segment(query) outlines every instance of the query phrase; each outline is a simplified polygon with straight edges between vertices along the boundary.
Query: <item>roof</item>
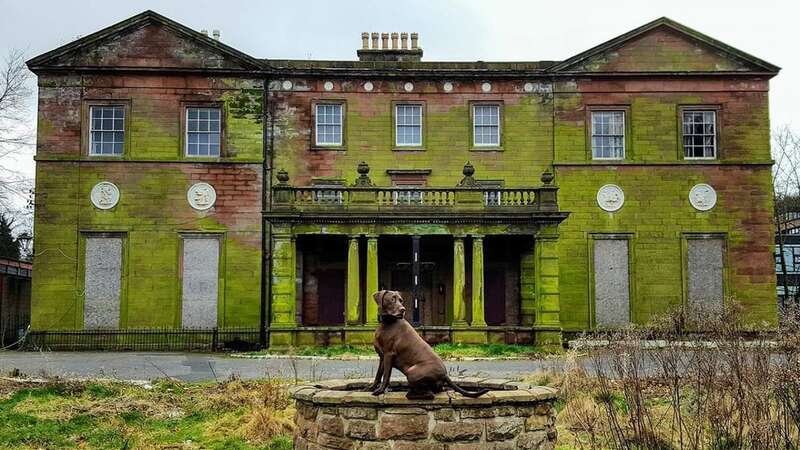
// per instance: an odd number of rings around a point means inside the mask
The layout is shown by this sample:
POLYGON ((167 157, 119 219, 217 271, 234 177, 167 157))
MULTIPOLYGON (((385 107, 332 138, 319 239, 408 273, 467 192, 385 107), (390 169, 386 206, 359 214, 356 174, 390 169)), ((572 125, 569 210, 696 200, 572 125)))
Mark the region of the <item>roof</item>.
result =
MULTIPOLYGON (((367 76, 451 76, 455 77, 498 76, 551 76, 583 74, 609 75, 653 74, 657 71, 618 71, 587 70, 586 62, 604 54, 609 54, 659 28, 664 28, 680 35, 683 40, 691 41, 708 49, 718 58, 724 58, 736 62, 735 70, 715 69, 706 71, 695 69, 658 70, 657 74, 766 74, 771 76, 778 73, 779 67, 714 39, 665 17, 660 18, 562 61, 486 62, 482 61, 456 62, 428 61, 337 61, 270 59, 258 59, 152 11, 149 10, 36 57, 28 61, 29 68, 35 72, 43 70, 98 70, 103 69, 146 70, 142 67, 77 67, 58 62, 65 55, 98 45, 104 41, 153 23, 164 26, 176 33, 235 62, 239 68, 234 71, 269 74, 367 76)), ((205 67, 196 69, 211 72, 231 69, 205 67)), ((170 70, 159 66, 146 68, 150 70, 170 70)))

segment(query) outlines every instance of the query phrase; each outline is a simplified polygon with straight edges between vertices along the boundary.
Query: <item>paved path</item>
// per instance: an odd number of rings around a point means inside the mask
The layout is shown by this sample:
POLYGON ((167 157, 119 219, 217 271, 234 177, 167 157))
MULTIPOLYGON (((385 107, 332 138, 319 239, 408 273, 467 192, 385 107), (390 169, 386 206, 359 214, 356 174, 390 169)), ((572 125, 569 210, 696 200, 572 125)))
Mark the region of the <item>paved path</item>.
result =
MULTIPOLYGON (((123 352, 8 352, 0 352, 0 375, 5 375, 15 368, 24 374, 32 376, 58 376, 70 378, 111 378, 129 380, 148 380, 159 378, 171 377, 187 381, 199 381, 222 380, 232 375, 247 379, 267 377, 296 378, 307 380, 360 377, 371 377, 376 369, 377 360, 359 360, 257 359, 233 358, 222 354, 123 352)), ((559 368, 564 364, 560 357, 536 360, 452 361, 446 363, 451 372, 458 375, 508 378, 523 376, 542 369, 559 368)))

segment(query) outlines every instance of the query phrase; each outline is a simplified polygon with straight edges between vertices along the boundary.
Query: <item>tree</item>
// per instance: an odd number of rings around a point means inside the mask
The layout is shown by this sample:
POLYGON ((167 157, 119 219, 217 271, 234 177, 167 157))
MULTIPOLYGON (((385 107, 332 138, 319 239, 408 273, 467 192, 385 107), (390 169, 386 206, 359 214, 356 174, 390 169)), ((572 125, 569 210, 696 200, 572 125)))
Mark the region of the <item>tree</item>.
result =
POLYGON ((773 133, 772 151, 775 162, 773 169, 773 186, 775 209, 776 238, 782 279, 779 285, 784 291, 784 299, 797 303, 800 298, 798 298, 798 278, 790 279, 787 268, 787 262, 785 258, 785 236, 789 231, 790 225, 794 222, 800 222, 800 137, 786 126, 773 133))
POLYGON ((14 219, 4 214, 0 214, 0 257, 15 259, 20 259, 20 242, 14 238, 13 234, 14 226, 14 219))

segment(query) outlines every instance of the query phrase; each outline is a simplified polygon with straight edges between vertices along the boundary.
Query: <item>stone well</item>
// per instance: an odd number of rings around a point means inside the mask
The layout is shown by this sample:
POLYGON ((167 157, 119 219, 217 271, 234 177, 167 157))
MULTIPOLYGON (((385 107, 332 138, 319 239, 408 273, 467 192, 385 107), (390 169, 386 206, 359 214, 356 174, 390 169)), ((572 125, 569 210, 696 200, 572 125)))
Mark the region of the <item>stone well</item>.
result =
POLYGON ((297 403, 294 449, 405 450, 554 449, 556 439, 554 403, 558 392, 552 388, 505 380, 473 378, 458 378, 455 382, 469 390, 487 387, 492 391, 478 398, 468 398, 451 391, 440 393, 432 400, 408 400, 405 396, 406 382, 392 382, 391 391, 379 397, 360 391, 370 384, 370 379, 335 380, 293 387, 290 393, 297 403))

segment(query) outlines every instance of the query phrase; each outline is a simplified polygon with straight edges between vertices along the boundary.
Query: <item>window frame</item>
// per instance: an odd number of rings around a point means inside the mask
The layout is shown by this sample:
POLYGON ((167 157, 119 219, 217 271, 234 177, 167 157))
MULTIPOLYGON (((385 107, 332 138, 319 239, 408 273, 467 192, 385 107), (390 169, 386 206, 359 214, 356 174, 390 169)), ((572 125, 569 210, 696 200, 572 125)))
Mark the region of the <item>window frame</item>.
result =
POLYGON ((629 312, 628 322, 631 324, 636 323, 639 318, 634 307, 634 301, 636 297, 638 287, 634 275, 636 258, 637 234, 632 232, 615 232, 589 231, 587 234, 587 267, 589 267, 588 279, 589 307, 589 321, 590 329, 597 330, 596 316, 595 253, 595 241, 600 240, 626 240, 628 248, 627 260, 628 262, 628 278, 629 312))
POLYGON ((589 144, 591 151, 591 159, 594 161, 620 161, 625 160, 627 148, 626 141, 627 137, 626 128, 627 128, 626 111, 622 109, 598 109, 589 110, 589 144), (595 114, 613 114, 619 112, 622 116, 622 135, 608 134, 595 134, 594 120, 595 114), (612 138, 621 137, 621 156, 611 156, 607 157, 603 156, 596 156, 595 152, 594 139, 595 136, 602 137, 610 137, 612 138))
POLYGON ((703 162, 720 160, 722 144, 721 137, 721 105, 695 104, 697 105, 679 105, 678 110, 677 121, 678 137, 677 141, 678 145, 678 154, 679 160, 688 161, 698 161, 703 162), (699 112, 702 111, 709 111, 714 113, 714 133, 715 141, 713 157, 690 157, 686 156, 686 151, 684 143, 684 133, 683 129, 684 113, 689 112, 699 112))
POLYGON ((595 105, 587 105, 584 125, 585 133, 585 157, 587 161, 599 164, 614 164, 627 162, 631 161, 634 155, 632 141, 632 130, 631 107, 629 104, 597 104, 595 105), (592 112, 602 112, 605 111, 623 111, 623 127, 623 158, 594 158, 594 153, 592 145, 592 112))
POLYGON ((310 137, 312 149, 321 149, 344 150, 346 146, 347 107, 345 101, 340 99, 318 99, 311 102, 311 114, 312 132, 310 137), (339 143, 318 143, 318 117, 317 108, 321 105, 338 105, 341 109, 341 121, 340 125, 341 129, 341 137, 339 143))
POLYGON ((131 100, 126 98, 114 99, 86 99, 82 102, 81 113, 81 152, 84 157, 92 159, 122 159, 129 158, 131 145, 131 100), (123 142, 121 154, 92 154, 92 140, 91 136, 92 130, 92 119, 91 112, 93 107, 110 107, 113 106, 122 107, 124 115, 123 120, 123 142))
POLYGON ((470 133, 470 142, 471 150, 476 151, 497 151, 503 149, 504 139, 504 106, 502 101, 471 101, 469 107, 470 133), (498 140, 497 144, 476 144, 476 134, 475 111, 477 107, 484 107, 486 106, 493 106, 497 108, 498 123, 497 127, 498 133, 498 140))
POLYGON ((183 102, 181 109, 181 117, 180 121, 181 125, 180 153, 182 158, 197 159, 217 160, 225 156, 226 116, 224 105, 222 102, 183 102), (219 147, 219 155, 190 155, 188 151, 189 139, 188 120, 189 110, 192 108, 199 108, 218 109, 220 114, 219 147))
POLYGON ((729 304, 728 298, 731 292, 731 279, 730 246, 728 234, 725 232, 710 232, 706 233, 700 232, 683 232, 681 235, 681 266, 682 288, 682 305, 688 307, 689 305, 689 266, 688 249, 690 240, 714 239, 718 239, 722 240, 722 285, 723 290, 722 301, 723 305, 729 304))
MULTIPOLYGON (((392 141, 394 149, 399 150, 419 150, 424 149, 425 143, 426 118, 425 103, 420 101, 397 101, 392 103, 392 118, 393 122, 392 133, 392 141), (419 136, 420 139, 418 144, 400 144, 398 141, 398 127, 400 126, 398 122, 398 107, 415 107, 419 108, 420 114, 420 122, 419 127, 420 131, 419 136)), ((412 125, 403 125, 406 126, 414 126, 412 125)))

